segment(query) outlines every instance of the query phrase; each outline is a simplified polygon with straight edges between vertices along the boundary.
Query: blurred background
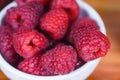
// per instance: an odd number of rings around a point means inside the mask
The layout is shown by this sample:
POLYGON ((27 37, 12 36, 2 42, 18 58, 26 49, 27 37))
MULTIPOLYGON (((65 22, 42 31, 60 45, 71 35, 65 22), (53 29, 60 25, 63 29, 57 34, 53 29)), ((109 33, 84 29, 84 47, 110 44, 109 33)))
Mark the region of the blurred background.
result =
POLYGON ((108 36, 111 42, 111 48, 107 55, 108 56, 103 57, 100 63, 94 72, 87 80, 120 80, 120 0, 84 0, 96 9, 101 16, 105 24, 107 32, 107 36, 108 36))
MULTIPOLYGON (((96 9, 101 16, 105 24, 107 32, 107 36, 108 36, 111 42, 111 48, 107 55, 104 57, 102 59, 100 63, 97 67, 95 71, 86 79, 89 80, 120 80, 120 0, 83 0, 86 2, 92 6, 92 7, 96 9)), ((13 0, 0 0, 0 9, 1 9, 10 2, 13 0)), ((0 71, 0 80, 9 80, 4 74, 0 71)))

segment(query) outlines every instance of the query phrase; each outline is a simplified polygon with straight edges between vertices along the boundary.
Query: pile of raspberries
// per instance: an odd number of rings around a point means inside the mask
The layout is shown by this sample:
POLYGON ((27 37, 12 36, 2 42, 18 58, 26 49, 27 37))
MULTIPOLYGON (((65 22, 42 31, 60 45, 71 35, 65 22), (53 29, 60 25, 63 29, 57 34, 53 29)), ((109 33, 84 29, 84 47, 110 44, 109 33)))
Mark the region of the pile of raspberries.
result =
POLYGON ((99 27, 95 21, 88 17, 84 17, 80 18, 80 9, 78 5, 75 0, 15 0, 15 1, 18 5, 7 10, 3 23, 0 27, 0 51, 5 60, 14 67, 26 73, 34 75, 45 76, 62 75, 67 74, 79 68, 84 64, 89 61, 97 59, 97 58, 105 56, 108 51, 110 47, 110 43, 107 37, 102 33, 100 31, 99 27))

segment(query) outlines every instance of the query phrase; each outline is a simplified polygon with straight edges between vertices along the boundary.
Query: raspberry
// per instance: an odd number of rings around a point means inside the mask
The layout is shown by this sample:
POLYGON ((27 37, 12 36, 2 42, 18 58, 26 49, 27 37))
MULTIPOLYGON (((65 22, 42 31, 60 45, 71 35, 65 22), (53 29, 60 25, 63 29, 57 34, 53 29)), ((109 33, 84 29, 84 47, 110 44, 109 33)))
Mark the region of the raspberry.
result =
POLYGON ((37 1, 38 2, 44 5, 45 5, 50 1, 48 0, 15 0, 18 4, 19 5, 23 5, 29 2, 37 1))
POLYGON ((57 9, 55 10, 51 10, 43 16, 40 20, 39 27, 40 25, 41 30, 42 30, 48 33, 48 35, 52 37, 53 40, 58 40, 64 37, 65 34, 67 30, 68 26, 68 21, 69 21, 67 13, 62 9, 57 9))
POLYGON ((73 23, 72 28, 73 29, 75 29, 75 31, 77 27, 77 29, 82 28, 80 29, 86 28, 88 31, 89 29, 94 31, 95 30, 99 30, 99 28, 96 22, 92 19, 88 17, 83 17, 85 18, 79 18, 73 23))
POLYGON ((97 31, 95 30, 99 31, 99 28, 95 21, 89 18, 90 17, 86 17, 84 18, 79 18, 72 24, 69 35, 68 38, 69 36, 69 41, 72 42, 74 42, 74 40, 76 36, 76 34, 83 30, 86 30, 97 31))
POLYGON ((8 9, 6 16, 6 22, 10 24, 14 29, 21 27, 34 28, 37 24, 40 16, 43 11, 43 5, 36 2, 29 2, 31 3, 27 3, 26 5, 15 7, 11 7, 13 8, 8 9))
POLYGON ((34 56, 35 55, 41 50, 45 48, 46 48, 46 47, 48 43, 47 39, 46 38, 43 34, 38 32, 38 31, 30 29, 24 29, 26 28, 22 29, 21 28, 17 30, 16 31, 13 36, 13 40, 15 51, 20 55, 25 58, 29 58, 34 56))
POLYGON ((53 0, 51 4, 51 9, 55 9, 64 8, 62 9, 66 10, 67 14, 68 13, 70 20, 74 20, 79 16, 80 10, 79 6, 78 5, 75 0, 53 0))
POLYGON ((47 71, 44 70, 41 65, 40 59, 41 55, 37 55, 39 56, 35 56, 31 58, 23 60, 20 64, 19 62, 18 69, 20 70, 27 73, 35 75, 44 75, 42 76, 46 75, 45 76, 49 75, 53 75, 47 71))
POLYGON ((68 46, 63 44, 58 44, 58 45, 53 48, 53 49, 47 51, 41 58, 41 63, 44 69, 51 72, 52 73, 56 74, 54 75, 59 74, 63 74, 61 75, 69 73, 75 69, 75 65, 77 61, 77 54, 73 47, 72 46, 68 46))
POLYGON ((3 56, 6 60, 7 61, 11 64, 15 66, 16 64, 17 66, 17 64, 21 59, 21 57, 17 54, 16 53, 13 47, 12 36, 12 29, 8 26, 1 26, 0 29, 1 30, 0 33, 0 51, 3 56))
POLYGON ((80 57, 85 61, 90 61, 98 58, 101 57, 105 56, 108 51, 110 47, 110 43, 107 37, 99 31, 94 31, 88 30, 90 31, 83 30, 85 31, 82 31, 78 33, 77 34, 75 38, 75 42, 74 43, 76 48, 78 52, 79 57, 80 57))

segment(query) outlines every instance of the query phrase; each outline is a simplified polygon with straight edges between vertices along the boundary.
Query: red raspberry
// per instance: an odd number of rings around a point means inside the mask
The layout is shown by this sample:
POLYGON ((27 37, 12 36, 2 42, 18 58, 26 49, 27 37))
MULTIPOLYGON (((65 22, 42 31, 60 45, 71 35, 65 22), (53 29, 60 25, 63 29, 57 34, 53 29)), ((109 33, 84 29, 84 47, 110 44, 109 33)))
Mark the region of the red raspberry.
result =
POLYGON ((96 22, 92 19, 88 17, 83 17, 85 18, 79 18, 73 23, 72 28, 72 29, 76 29, 75 30, 80 28, 81 29, 87 28, 85 29, 89 30, 90 29, 94 31, 95 30, 99 30, 99 28, 96 22))
POLYGON ((23 5, 29 2, 37 1, 38 2, 44 5, 45 5, 50 1, 48 0, 15 0, 18 4, 19 5, 23 5))
POLYGON ((78 17, 80 13, 80 9, 78 5, 75 0, 53 0, 51 5, 51 9, 55 9, 62 8, 65 10, 66 10, 67 14, 68 13, 70 20, 74 20, 78 17))
POLYGON ((75 67, 77 60, 77 54, 73 47, 72 46, 68 46, 63 44, 57 44, 59 45, 55 46, 56 47, 46 52, 41 58, 41 63, 44 69, 47 69, 45 70, 52 72, 50 73, 59 74, 63 74, 61 75, 69 73, 75 69, 75 67))
POLYGON ((38 53, 41 49, 46 48, 48 42, 46 38, 43 34, 38 32, 38 31, 30 29, 23 29, 21 28, 19 29, 14 33, 13 38, 14 47, 17 53, 23 57, 25 58, 29 58, 32 57, 38 53))
POLYGON ((88 17, 84 17, 86 18, 80 18, 78 19, 72 24, 69 35, 68 38, 69 36, 69 41, 72 42, 74 42, 74 40, 76 36, 76 34, 83 30, 88 30, 89 32, 89 30, 93 31, 97 31, 95 30, 99 31, 99 28, 96 22, 90 18, 88 17))
POLYGON ((47 71, 44 70, 41 65, 40 58, 42 56, 38 55, 40 56, 35 56, 31 58, 23 60, 20 64, 19 62, 18 69, 20 70, 27 73, 35 75, 43 75, 44 76, 53 75, 47 71))
POLYGON ((11 24, 14 29, 21 27, 34 28, 37 24, 39 20, 39 18, 41 14, 43 11, 43 5, 36 2, 29 2, 31 3, 27 3, 26 5, 15 7, 8 9, 6 16, 6 22, 10 24, 10 26, 11 24))
POLYGON ((15 66, 16 64, 17 66, 17 64, 21 59, 21 57, 17 54, 16 53, 13 47, 12 36, 12 29, 8 26, 1 26, 0 29, 0 51, 3 56, 5 59, 7 61, 11 64, 15 66))
POLYGON ((51 39, 58 40, 64 37, 65 34, 67 30, 68 26, 68 21, 69 21, 67 13, 62 9, 55 9, 57 10, 52 10, 45 14, 40 20, 40 24, 39 25, 41 29, 42 30, 48 33, 48 35, 49 35, 53 38, 51 39))
POLYGON ((79 57, 80 57, 85 61, 90 61, 95 59, 101 57, 105 56, 108 51, 110 47, 110 43, 107 37, 99 31, 94 31, 88 30, 90 31, 83 30, 85 31, 81 31, 78 33, 77 34, 75 38, 75 42, 74 43, 76 48, 78 52, 79 57))

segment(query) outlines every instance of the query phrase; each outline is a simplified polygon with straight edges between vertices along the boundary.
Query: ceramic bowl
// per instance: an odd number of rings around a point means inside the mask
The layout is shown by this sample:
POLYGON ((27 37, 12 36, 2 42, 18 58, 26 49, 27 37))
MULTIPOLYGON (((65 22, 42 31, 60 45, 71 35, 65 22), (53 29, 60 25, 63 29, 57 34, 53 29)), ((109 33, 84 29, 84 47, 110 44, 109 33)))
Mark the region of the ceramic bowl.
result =
MULTIPOLYGON (((18 70, 19 69, 17 69, 13 67, 9 64, 7 62, 2 56, 0 53, 0 67, 4 74, 11 80, 84 80, 93 72, 100 61, 100 58, 97 59, 86 63, 81 67, 78 69, 77 69, 70 73, 65 75, 49 76, 37 76, 28 74, 18 70)), ((103 21, 100 16, 90 5, 85 2, 80 0, 76 0, 81 10, 81 12, 80 17, 84 17, 87 16, 91 18, 96 21, 100 28, 100 31, 105 34, 106 34, 105 27, 103 21)), ((2 24, 2 20, 4 17, 7 9, 8 9, 14 6, 16 6, 18 5, 14 2, 12 2, 6 6, 2 11, 1 9, 0 16, 0 25, 2 24)))

